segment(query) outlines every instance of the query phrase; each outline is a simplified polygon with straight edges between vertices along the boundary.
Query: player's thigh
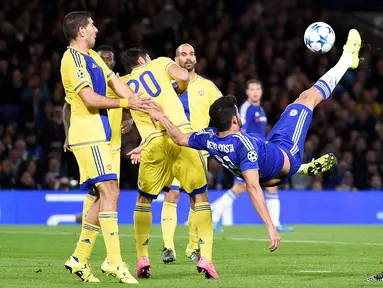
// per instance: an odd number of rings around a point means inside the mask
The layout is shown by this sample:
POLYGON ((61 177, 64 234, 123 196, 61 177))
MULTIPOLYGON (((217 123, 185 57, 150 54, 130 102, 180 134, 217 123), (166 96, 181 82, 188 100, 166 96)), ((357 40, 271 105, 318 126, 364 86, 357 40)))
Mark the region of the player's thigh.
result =
POLYGON ((121 151, 120 149, 118 150, 112 150, 112 158, 113 168, 115 172, 117 174, 118 182, 120 178, 120 174, 121 158, 121 151))
POLYGON ((158 137, 150 141, 141 152, 141 158, 139 170, 138 181, 138 186, 140 194, 147 198, 155 199, 165 187, 169 187, 173 177, 168 163, 169 163, 162 137, 158 137))
POLYGON ((183 190, 192 195, 204 193, 207 188, 207 183, 208 173, 204 158, 200 151, 185 147, 181 147, 181 150, 177 158, 174 163, 173 168, 173 173, 176 178, 180 181, 180 185, 183 190))
POLYGON ((117 176, 113 167, 111 150, 109 144, 105 143, 100 143, 102 144, 92 146, 78 147, 72 150, 76 158, 79 167, 80 175, 80 188, 85 190, 93 189, 98 186, 100 182, 111 180, 117 180, 117 176))
POLYGON ((291 155, 290 160, 290 172, 293 174, 298 169, 302 162, 304 150, 304 145, 307 134, 312 118, 312 111, 304 105, 295 103, 289 105, 283 113, 280 119, 270 132, 267 138, 267 140, 277 145, 287 153, 291 155))

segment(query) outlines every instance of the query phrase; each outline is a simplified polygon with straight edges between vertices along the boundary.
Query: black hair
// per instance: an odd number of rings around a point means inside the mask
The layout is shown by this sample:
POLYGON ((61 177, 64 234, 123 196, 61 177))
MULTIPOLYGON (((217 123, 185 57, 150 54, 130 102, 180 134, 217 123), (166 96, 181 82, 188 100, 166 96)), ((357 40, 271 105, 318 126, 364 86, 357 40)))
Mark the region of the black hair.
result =
POLYGON ((138 60, 140 57, 144 57, 149 56, 151 59, 153 54, 148 50, 144 48, 140 47, 136 47, 128 49, 127 49, 121 58, 122 65, 123 65, 126 72, 126 73, 130 73, 132 71, 133 67, 138 65, 138 60))
POLYGON ((88 19, 92 17, 91 16, 89 12, 83 11, 75 11, 67 14, 64 19, 62 28, 65 36, 68 41, 70 41, 76 39, 78 32, 80 28, 81 27, 85 28, 88 24, 88 19))
POLYGON ((107 45, 101 45, 94 49, 97 52, 103 51, 108 52, 112 52, 110 53, 115 54, 115 52, 113 48, 111 46, 107 45))
POLYGON ((250 84, 257 84, 261 85, 262 88, 262 84, 260 80, 256 79, 251 79, 247 81, 246 82, 246 89, 248 89, 250 84))
POLYGON ((235 96, 231 95, 227 95, 229 96, 224 96, 219 98, 210 106, 209 113, 212 122, 215 128, 220 132, 226 131, 230 129, 231 125, 232 117, 237 115, 237 111, 236 106, 237 102, 235 96))

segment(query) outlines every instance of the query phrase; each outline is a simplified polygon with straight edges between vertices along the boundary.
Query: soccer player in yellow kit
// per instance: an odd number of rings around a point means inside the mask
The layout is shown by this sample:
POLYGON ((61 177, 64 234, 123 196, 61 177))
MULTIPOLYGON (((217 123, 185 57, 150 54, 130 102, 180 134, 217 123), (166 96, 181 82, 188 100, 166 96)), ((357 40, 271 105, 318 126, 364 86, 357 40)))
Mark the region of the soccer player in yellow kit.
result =
POLYGON ((117 177, 113 164, 110 146, 111 130, 106 109, 127 108, 145 111, 155 106, 150 98, 140 98, 122 82, 115 75, 106 65, 98 54, 92 50, 95 44, 96 35, 98 31, 89 13, 80 11, 68 13, 65 17, 63 23, 63 31, 70 45, 64 53, 61 63, 61 75, 67 101, 71 106, 71 116, 68 134, 69 146, 75 155, 80 171, 80 187, 86 190, 97 189, 99 197, 92 205, 83 224, 79 241, 74 252, 65 263, 66 269, 80 277, 85 282, 100 282, 91 272, 88 261, 101 227, 107 253, 107 261, 103 268, 105 272, 118 278, 121 283, 138 283, 136 279, 131 276, 127 267, 121 257, 118 225, 117 204, 119 196, 117 177), (108 86, 112 88, 117 95, 124 99, 110 99, 106 97, 106 91, 108 86))
MULTIPOLYGON (((134 230, 137 253, 137 277, 142 278, 147 278, 151 276, 148 248, 150 230, 152 221, 151 204, 153 199, 157 198, 161 191, 169 189, 174 177, 179 180, 183 189, 187 193, 195 198, 195 224, 197 228, 201 252, 201 258, 197 265, 198 270, 205 272, 206 277, 219 278, 212 262, 213 230, 211 211, 207 196, 207 171, 202 154, 191 149, 184 149, 174 144, 166 133, 165 128, 160 124, 157 130, 153 126, 150 117, 142 112, 130 111, 141 136, 142 158, 139 170, 138 183, 139 193, 134 214, 134 230)), ((184 112, 184 108, 177 94, 181 94, 186 91, 189 80, 189 72, 182 68, 169 58, 163 57, 151 60, 147 51, 139 48, 134 48, 127 51, 123 61, 126 71, 131 73, 121 79, 130 86, 135 93, 142 92, 152 97, 156 103, 162 106, 165 113, 173 123, 183 131, 192 131, 192 128, 184 112), (171 84, 176 81, 176 88, 171 84)))
MULTIPOLYGON (((189 77, 190 81, 187 90, 179 98, 183 105, 185 114, 192 126, 193 131, 198 131, 209 125, 210 118, 209 113, 209 108, 216 99, 222 96, 222 94, 212 81, 206 79, 200 76, 195 73, 196 57, 194 48, 188 44, 183 44, 177 47, 175 61, 179 66, 186 69, 189 73, 189 77)), ((174 179, 170 188, 170 191, 165 193, 164 203, 162 209, 161 222, 164 245, 163 256, 163 263, 169 263, 175 261, 176 257, 174 242, 174 235, 177 223, 177 205, 180 195, 180 180, 174 179)), ((191 197, 191 206, 188 219, 189 229, 189 242, 186 249, 186 254, 192 261, 198 261, 200 257, 198 246, 198 235, 195 223, 195 210, 193 197, 191 197)), ((202 152, 207 164, 208 152, 202 152)))

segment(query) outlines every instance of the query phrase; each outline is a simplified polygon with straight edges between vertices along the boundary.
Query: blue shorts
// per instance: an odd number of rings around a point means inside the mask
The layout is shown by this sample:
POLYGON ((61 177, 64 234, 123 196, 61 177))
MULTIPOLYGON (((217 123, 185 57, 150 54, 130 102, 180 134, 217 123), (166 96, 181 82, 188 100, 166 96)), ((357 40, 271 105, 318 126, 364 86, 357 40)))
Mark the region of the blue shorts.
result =
POLYGON ((283 113, 280 119, 272 129, 267 137, 268 141, 273 143, 286 152, 290 161, 290 171, 283 181, 295 174, 301 166, 303 159, 305 142, 307 134, 312 118, 312 111, 307 107, 302 104, 295 103, 289 105, 283 113))

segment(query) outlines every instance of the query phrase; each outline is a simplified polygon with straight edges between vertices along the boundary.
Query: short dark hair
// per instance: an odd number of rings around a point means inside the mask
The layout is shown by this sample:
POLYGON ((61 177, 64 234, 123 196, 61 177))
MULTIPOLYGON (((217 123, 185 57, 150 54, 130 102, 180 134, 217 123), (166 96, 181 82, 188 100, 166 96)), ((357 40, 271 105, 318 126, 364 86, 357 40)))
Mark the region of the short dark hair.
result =
POLYGON ((88 24, 88 19, 92 17, 91 16, 89 12, 83 11, 73 11, 75 12, 71 12, 66 15, 63 21, 63 26, 62 26, 64 34, 67 40, 70 41, 76 39, 80 27, 86 27, 88 24))
POLYGON ((94 49, 97 52, 103 51, 108 52, 112 52, 110 53, 115 54, 115 52, 113 48, 111 46, 107 45, 101 45, 94 49))
POLYGON ((121 58, 121 61, 125 69, 126 73, 130 73, 132 71, 133 67, 137 65, 138 63, 138 58, 148 56, 152 58, 152 53, 148 50, 142 47, 135 47, 133 48, 127 49, 121 58))
POLYGON ((247 81, 246 82, 246 89, 248 89, 250 84, 257 84, 261 85, 262 88, 262 82, 260 80, 256 79, 251 79, 247 81))
POLYGON ((232 95, 227 95, 229 96, 224 96, 219 98, 210 106, 209 113, 212 122, 215 128, 220 132, 229 130, 231 126, 232 117, 237 115, 237 111, 235 105, 237 104, 236 97, 232 95))

